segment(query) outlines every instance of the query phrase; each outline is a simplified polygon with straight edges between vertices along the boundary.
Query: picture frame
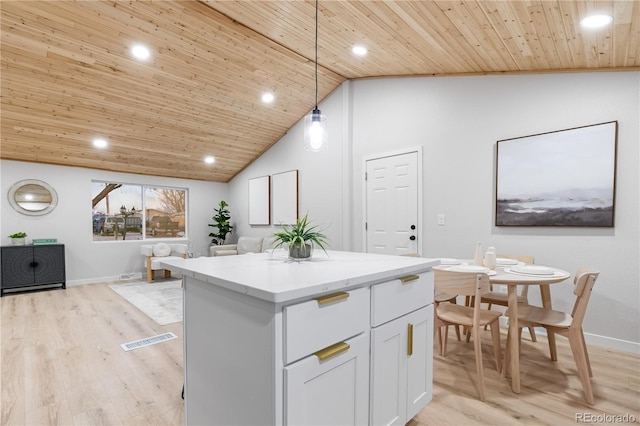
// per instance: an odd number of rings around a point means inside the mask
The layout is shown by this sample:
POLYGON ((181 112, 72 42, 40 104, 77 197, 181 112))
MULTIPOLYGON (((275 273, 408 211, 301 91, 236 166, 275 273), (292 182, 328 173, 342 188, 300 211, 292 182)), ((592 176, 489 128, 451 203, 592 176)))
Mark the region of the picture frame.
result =
POLYGON ((616 167, 618 121, 602 123, 496 141, 495 226, 608 227, 614 227, 616 167))
POLYGON ((259 177, 248 179, 249 192, 248 190, 249 200, 249 225, 270 225, 270 176, 259 177))
POLYGON ((292 225, 296 223, 299 214, 298 207, 298 169, 280 173, 271 175, 272 181, 272 217, 275 225, 292 225))

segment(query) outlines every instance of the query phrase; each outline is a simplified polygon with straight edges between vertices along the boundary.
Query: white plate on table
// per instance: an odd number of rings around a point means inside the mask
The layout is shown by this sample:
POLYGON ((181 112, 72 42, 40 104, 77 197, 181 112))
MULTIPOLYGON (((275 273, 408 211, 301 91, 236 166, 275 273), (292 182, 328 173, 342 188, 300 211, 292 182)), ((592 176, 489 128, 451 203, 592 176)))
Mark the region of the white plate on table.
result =
POLYGON ((520 263, 519 261, 515 259, 505 258, 497 258, 496 261, 496 265, 501 266, 506 266, 517 265, 520 263))
POLYGON ((474 265, 454 265, 448 268, 449 271, 460 272, 486 273, 488 275, 496 275, 497 272, 485 267, 474 265))
POLYGON ((521 274, 543 276, 551 276, 555 274, 555 269, 543 266, 537 265, 516 265, 509 268, 509 272, 513 272, 521 274))

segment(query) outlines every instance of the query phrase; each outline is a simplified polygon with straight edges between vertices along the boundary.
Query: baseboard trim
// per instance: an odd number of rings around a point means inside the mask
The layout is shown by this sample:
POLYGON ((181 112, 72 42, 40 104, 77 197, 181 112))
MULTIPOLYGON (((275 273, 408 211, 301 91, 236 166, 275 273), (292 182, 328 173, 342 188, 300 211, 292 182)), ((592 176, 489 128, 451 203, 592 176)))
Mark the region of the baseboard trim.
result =
MULTIPOLYGON (((604 336, 584 332, 585 340, 588 344, 603 347, 609 349, 640 355, 640 343, 604 336)), ((508 328, 508 317, 502 316, 504 317, 500 317, 500 326, 505 329, 508 328)), ((536 334, 542 335, 546 336, 546 329, 537 327, 535 330, 536 334)), ((526 334, 527 330, 522 333, 526 334)))
POLYGON ((71 280, 66 283, 67 287, 83 285, 90 284, 96 284, 100 283, 120 281, 120 275, 114 275, 112 276, 102 277, 96 278, 77 280, 71 280))
MULTIPOLYGON (((116 275, 104 277, 87 279, 66 281, 66 286, 69 287, 81 285, 94 284, 104 283, 108 282, 109 283, 134 280, 132 281, 142 280, 146 280, 146 273, 137 273, 133 274, 123 274, 126 275, 131 275, 131 279, 127 278, 123 279, 123 275, 116 275)), ((172 279, 181 279, 182 275, 179 273, 172 274, 172 279)), ((160 274, 157 275, 160 277, 160 274)))

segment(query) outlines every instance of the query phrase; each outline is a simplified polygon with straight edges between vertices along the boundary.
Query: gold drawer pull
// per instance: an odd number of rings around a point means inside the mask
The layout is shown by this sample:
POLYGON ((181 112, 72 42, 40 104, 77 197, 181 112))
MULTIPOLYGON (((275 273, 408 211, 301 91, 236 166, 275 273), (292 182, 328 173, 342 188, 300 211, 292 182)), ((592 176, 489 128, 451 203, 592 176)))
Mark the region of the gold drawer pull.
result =
POLYGON ((320 306, 336 302, 340 300, 346 299, 349 298, 349 293, 345 292, 337 292, 339 293, 335 293, 315 298, 316 302, 317 301, 320 306))
POLYGON ((329 359, 349 350, 350 346, 348 343, 342 342, 338 343, 318 351, 313 355, 316 355, 320 361, 324 361, 329 359))
POLYGON ((408 335, 407 356, 411 356, 413 352, 413 324, 409 323, 408 326, 408 335))
POLYGON ((404 285, 405 283, 417 280, 420 278, 419 275, 408 275, 410 276, 401 277, 400 280, 404 285))

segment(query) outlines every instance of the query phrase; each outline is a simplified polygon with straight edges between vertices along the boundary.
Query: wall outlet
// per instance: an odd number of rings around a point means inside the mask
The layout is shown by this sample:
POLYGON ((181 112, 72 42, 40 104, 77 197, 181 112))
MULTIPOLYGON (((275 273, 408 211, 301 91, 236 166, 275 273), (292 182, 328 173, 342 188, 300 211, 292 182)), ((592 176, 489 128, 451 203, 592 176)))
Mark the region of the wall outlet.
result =
POLYGON ((445 224, 445 215, 443 214, 438 214, 437 218, 437 222, 438 226, 444 226, 445 224))

